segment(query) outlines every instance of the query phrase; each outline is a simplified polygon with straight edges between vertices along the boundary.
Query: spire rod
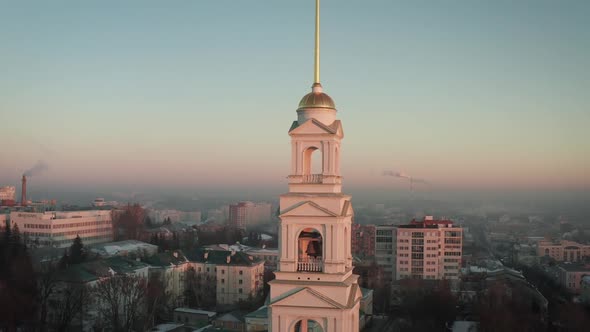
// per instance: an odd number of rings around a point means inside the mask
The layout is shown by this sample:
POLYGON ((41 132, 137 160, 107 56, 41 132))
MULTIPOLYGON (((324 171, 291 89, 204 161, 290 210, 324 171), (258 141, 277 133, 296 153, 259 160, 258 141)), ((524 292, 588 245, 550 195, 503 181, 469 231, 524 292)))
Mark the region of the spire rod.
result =
POLYGON ((316 0, 316 6, 315 29, 315 54, 314 73, 314 83, 320 83, 320 0, 316 0))

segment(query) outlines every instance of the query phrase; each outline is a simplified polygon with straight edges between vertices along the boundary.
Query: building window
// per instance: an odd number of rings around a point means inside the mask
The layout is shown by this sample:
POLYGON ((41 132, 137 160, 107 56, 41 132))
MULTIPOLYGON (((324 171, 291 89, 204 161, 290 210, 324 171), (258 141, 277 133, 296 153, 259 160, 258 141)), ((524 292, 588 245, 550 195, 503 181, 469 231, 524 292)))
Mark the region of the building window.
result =
POLYGON ((221 279, 221 283, 224 284, 225 280, 226 279, 221 279))
POLYGON ((239 272, 239 275, 243 275, 243 271, 241 269, 239 272))
POLYGON ((225 274, 225 270, 223 268, 221 271, 222 274, 225 274))
POLYGON ((242 294, 243 292, 242 288, 239 288, 238 292, 240 293, 238 294, 242 294))
POLYGON ((240 278, 239 283, 240 284, 244 283, 243 282, 240 278))

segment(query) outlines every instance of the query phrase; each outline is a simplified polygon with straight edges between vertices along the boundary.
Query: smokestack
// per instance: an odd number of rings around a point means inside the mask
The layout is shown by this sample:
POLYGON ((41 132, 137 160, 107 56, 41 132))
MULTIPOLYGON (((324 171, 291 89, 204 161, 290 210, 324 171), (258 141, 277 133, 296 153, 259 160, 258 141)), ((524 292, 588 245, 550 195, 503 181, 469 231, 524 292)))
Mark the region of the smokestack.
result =
POLYGON ((26 196, 27 198, 26 191, 26 184, 27 180, 25 175, 22 176, 22 181, 21 198, 21 205, 26 207, 27 203, 26 196))

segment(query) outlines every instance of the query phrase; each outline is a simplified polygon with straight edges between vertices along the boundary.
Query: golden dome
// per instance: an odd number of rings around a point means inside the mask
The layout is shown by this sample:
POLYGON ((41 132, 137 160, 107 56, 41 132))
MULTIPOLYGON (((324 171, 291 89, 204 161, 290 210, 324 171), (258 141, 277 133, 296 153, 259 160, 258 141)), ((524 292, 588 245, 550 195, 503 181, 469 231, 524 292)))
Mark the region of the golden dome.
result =
POLYGON ((321 84, 315 83, 312 88, 312 92, 305 95, 301 100, 299 104, 298 110, 308 108, 318 108, 335 109, 335 104, 332 98, 323 92, 322 89, 321 84))

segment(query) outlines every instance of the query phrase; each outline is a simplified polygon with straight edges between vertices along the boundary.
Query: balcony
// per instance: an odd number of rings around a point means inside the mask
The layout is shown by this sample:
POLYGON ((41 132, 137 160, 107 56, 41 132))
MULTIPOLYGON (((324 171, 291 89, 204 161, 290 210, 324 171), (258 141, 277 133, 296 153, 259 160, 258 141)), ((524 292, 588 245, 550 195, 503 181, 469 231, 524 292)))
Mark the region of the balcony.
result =
POLYGON ((322 261, 319 257, 318 259, 312 259, 300 260, 297 264, 297 271, 302 272, 322 272, 323 265, 322 261))
POLYGON ((302 177, 302 183, 313 184, 318 183, 316 184, 321 184, 323 180, 323 175, 321 174, 304 174, 302 177))

